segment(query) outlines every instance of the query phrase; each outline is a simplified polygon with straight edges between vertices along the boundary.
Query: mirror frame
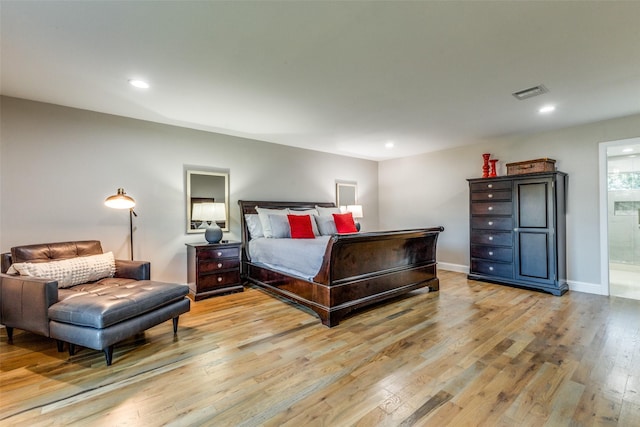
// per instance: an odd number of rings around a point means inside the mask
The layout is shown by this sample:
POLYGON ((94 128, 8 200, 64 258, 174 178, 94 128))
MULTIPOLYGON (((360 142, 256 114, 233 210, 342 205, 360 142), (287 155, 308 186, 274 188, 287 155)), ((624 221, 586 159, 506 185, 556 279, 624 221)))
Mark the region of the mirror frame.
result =
POLYGON ((357 183, 351 182, 345 182, 338 181, 336 184, 336 205, 339 209, 342 206, 352 205, 350 204, 356 205, 358 204, 357 197, 357 183), (342 203, 340 199, 340 195, 341 191, 348 191, 349 189, 353 189, 353 203, 342 203))
POLYGON ((191 179, 193 175, 201 175, 215 177, 220 177, 224 178, 224 183, 226 218, 225 226, 221 227, 222 231, 228 232, 230 220, 229 211, 230 200, 229 199, 229 172, 217 172, 201 170, 186 170, 186 233, 191 234, 204 233, 206 229, 191 229, 191 222, 192 210, 194 199, 201 202, 206 201, 213 201, 213 199, 199 197, 191 198, 191 179))

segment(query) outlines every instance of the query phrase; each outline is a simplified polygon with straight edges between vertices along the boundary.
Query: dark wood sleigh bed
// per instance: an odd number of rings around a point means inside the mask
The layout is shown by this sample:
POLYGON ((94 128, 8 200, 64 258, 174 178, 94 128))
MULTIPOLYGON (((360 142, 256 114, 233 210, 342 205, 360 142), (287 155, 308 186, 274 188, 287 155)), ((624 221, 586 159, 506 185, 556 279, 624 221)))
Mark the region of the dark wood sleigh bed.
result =
POLYGON ((250 201, 240 200, 242 235, 242 270, 244 279, 265 290, 307 307, 317 313, 323 324, 331 327, 336 326, 345 315, 361 307, 389 299, 422 287, 428 287, 430 291, 439 291, 436 263, 436 248, 438 235, 445 228, 437 227, 396 231, 366 232, 350 234, 339 234, 331 237, 327 246, 320 270, 312 281, 290 275, 250 261, 247 246, 250 238, 244 214, 256 214, 255 206, 277 210, 287 208, 297 210, 312 209, 316 206, 335 207, 334 203, 250 201))

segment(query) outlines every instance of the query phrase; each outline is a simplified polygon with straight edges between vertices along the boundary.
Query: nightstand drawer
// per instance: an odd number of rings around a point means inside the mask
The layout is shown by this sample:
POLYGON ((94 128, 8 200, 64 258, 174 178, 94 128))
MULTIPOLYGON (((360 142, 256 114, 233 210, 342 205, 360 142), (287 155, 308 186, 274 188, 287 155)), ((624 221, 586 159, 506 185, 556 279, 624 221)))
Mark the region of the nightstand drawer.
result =
POLYGON ((513 239, 512 232, 508 231, 480 231, 472 230, 471 235, 471 243, 474 244, 486 245, 507 246, 509 247, 513 246, 513 239))
POLYGON ((475 202, 471 204, 471 213, 474 215, 512 215, 512 202, 475 202))
POLYGON ((203 274, 221 270, 234 269, 239 269, 240 264, 239 259, 236 258, 232 259, 206 260, 200 260, 198 264, 198 270, 200 274, 203 274))
POLYGON ((471 260, 471 273, 475 273, 493 276, 508 278, 514 278, 513 264, 476 260, 471 260))
POLYGON ((200 250, 197 257, 201 260, 208 259, 231 258, 239 258, 240 254, 240 247, 233 247, 227 248, 221 247, 219 248, 210 248, 207 250, 200 250))
POLYGON ((198 285, 202 287, 205 290, 217 287, 222 287, 233 284, 236 284, 240 282, 240 274, 238 270, 234 271, 230 271, 217 274, 213 274, 205 275, 201 276, 200 280, 198 285))
POLYGON ((509 217, 495 217, 475 216, 471 218, 471 225, 472 229, 498 230, 502 230, 509 231, 513 229, 513 218, 509 217))
POLYGON ((471 258, 480 258, 488 260, 494 261, 513 262, 513 249, 509 247, 501 247, 485 246, 471 245, 471 258))

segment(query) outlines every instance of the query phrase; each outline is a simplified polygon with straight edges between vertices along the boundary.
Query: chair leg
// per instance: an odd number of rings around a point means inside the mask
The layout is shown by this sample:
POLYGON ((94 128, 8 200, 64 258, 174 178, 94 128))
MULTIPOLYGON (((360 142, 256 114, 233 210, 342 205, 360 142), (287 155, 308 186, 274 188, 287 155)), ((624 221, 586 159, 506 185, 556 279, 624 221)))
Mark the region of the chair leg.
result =
POLYGON ((173 329, 175 335, 177 333, 178 325, 179 316, 173 318, 173 329))
POLYGON ((63 352, 64 350, 64 341, 60 340, 56 340, 57 346, 57 351, 59 352, 63 352))
POLYGON ((111 345, 109 346, 103 350, 104 352, 106 361, 106 365, 109 366, 112 364, 112 360, 113 356, 114 345, 111 345))
POLYGON ((8 337, 8 344, 13 344, 13 327, 10 327, 6 326, 6 329, 8 337))
POLYGON ((68 347, 69 353, 69 355, 72 356, 75 354, 75 344, 69 343, 69 349, 68 347))

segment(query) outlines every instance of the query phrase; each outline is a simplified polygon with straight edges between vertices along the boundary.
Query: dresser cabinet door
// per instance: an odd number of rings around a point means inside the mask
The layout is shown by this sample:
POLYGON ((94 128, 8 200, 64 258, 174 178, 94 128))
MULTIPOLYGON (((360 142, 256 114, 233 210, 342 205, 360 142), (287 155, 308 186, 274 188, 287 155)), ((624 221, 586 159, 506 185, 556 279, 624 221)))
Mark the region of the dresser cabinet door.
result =
POLYGON ((555 279, 555 254, 553 241, 554 223, 553 207, 551 203, 553 199, 553 182, 550 178, 542 179, 520 180, 515 182, 516 206, 516 247, 517 251, 516 278, 526 280, 543 283, 553 283, 555 279))

